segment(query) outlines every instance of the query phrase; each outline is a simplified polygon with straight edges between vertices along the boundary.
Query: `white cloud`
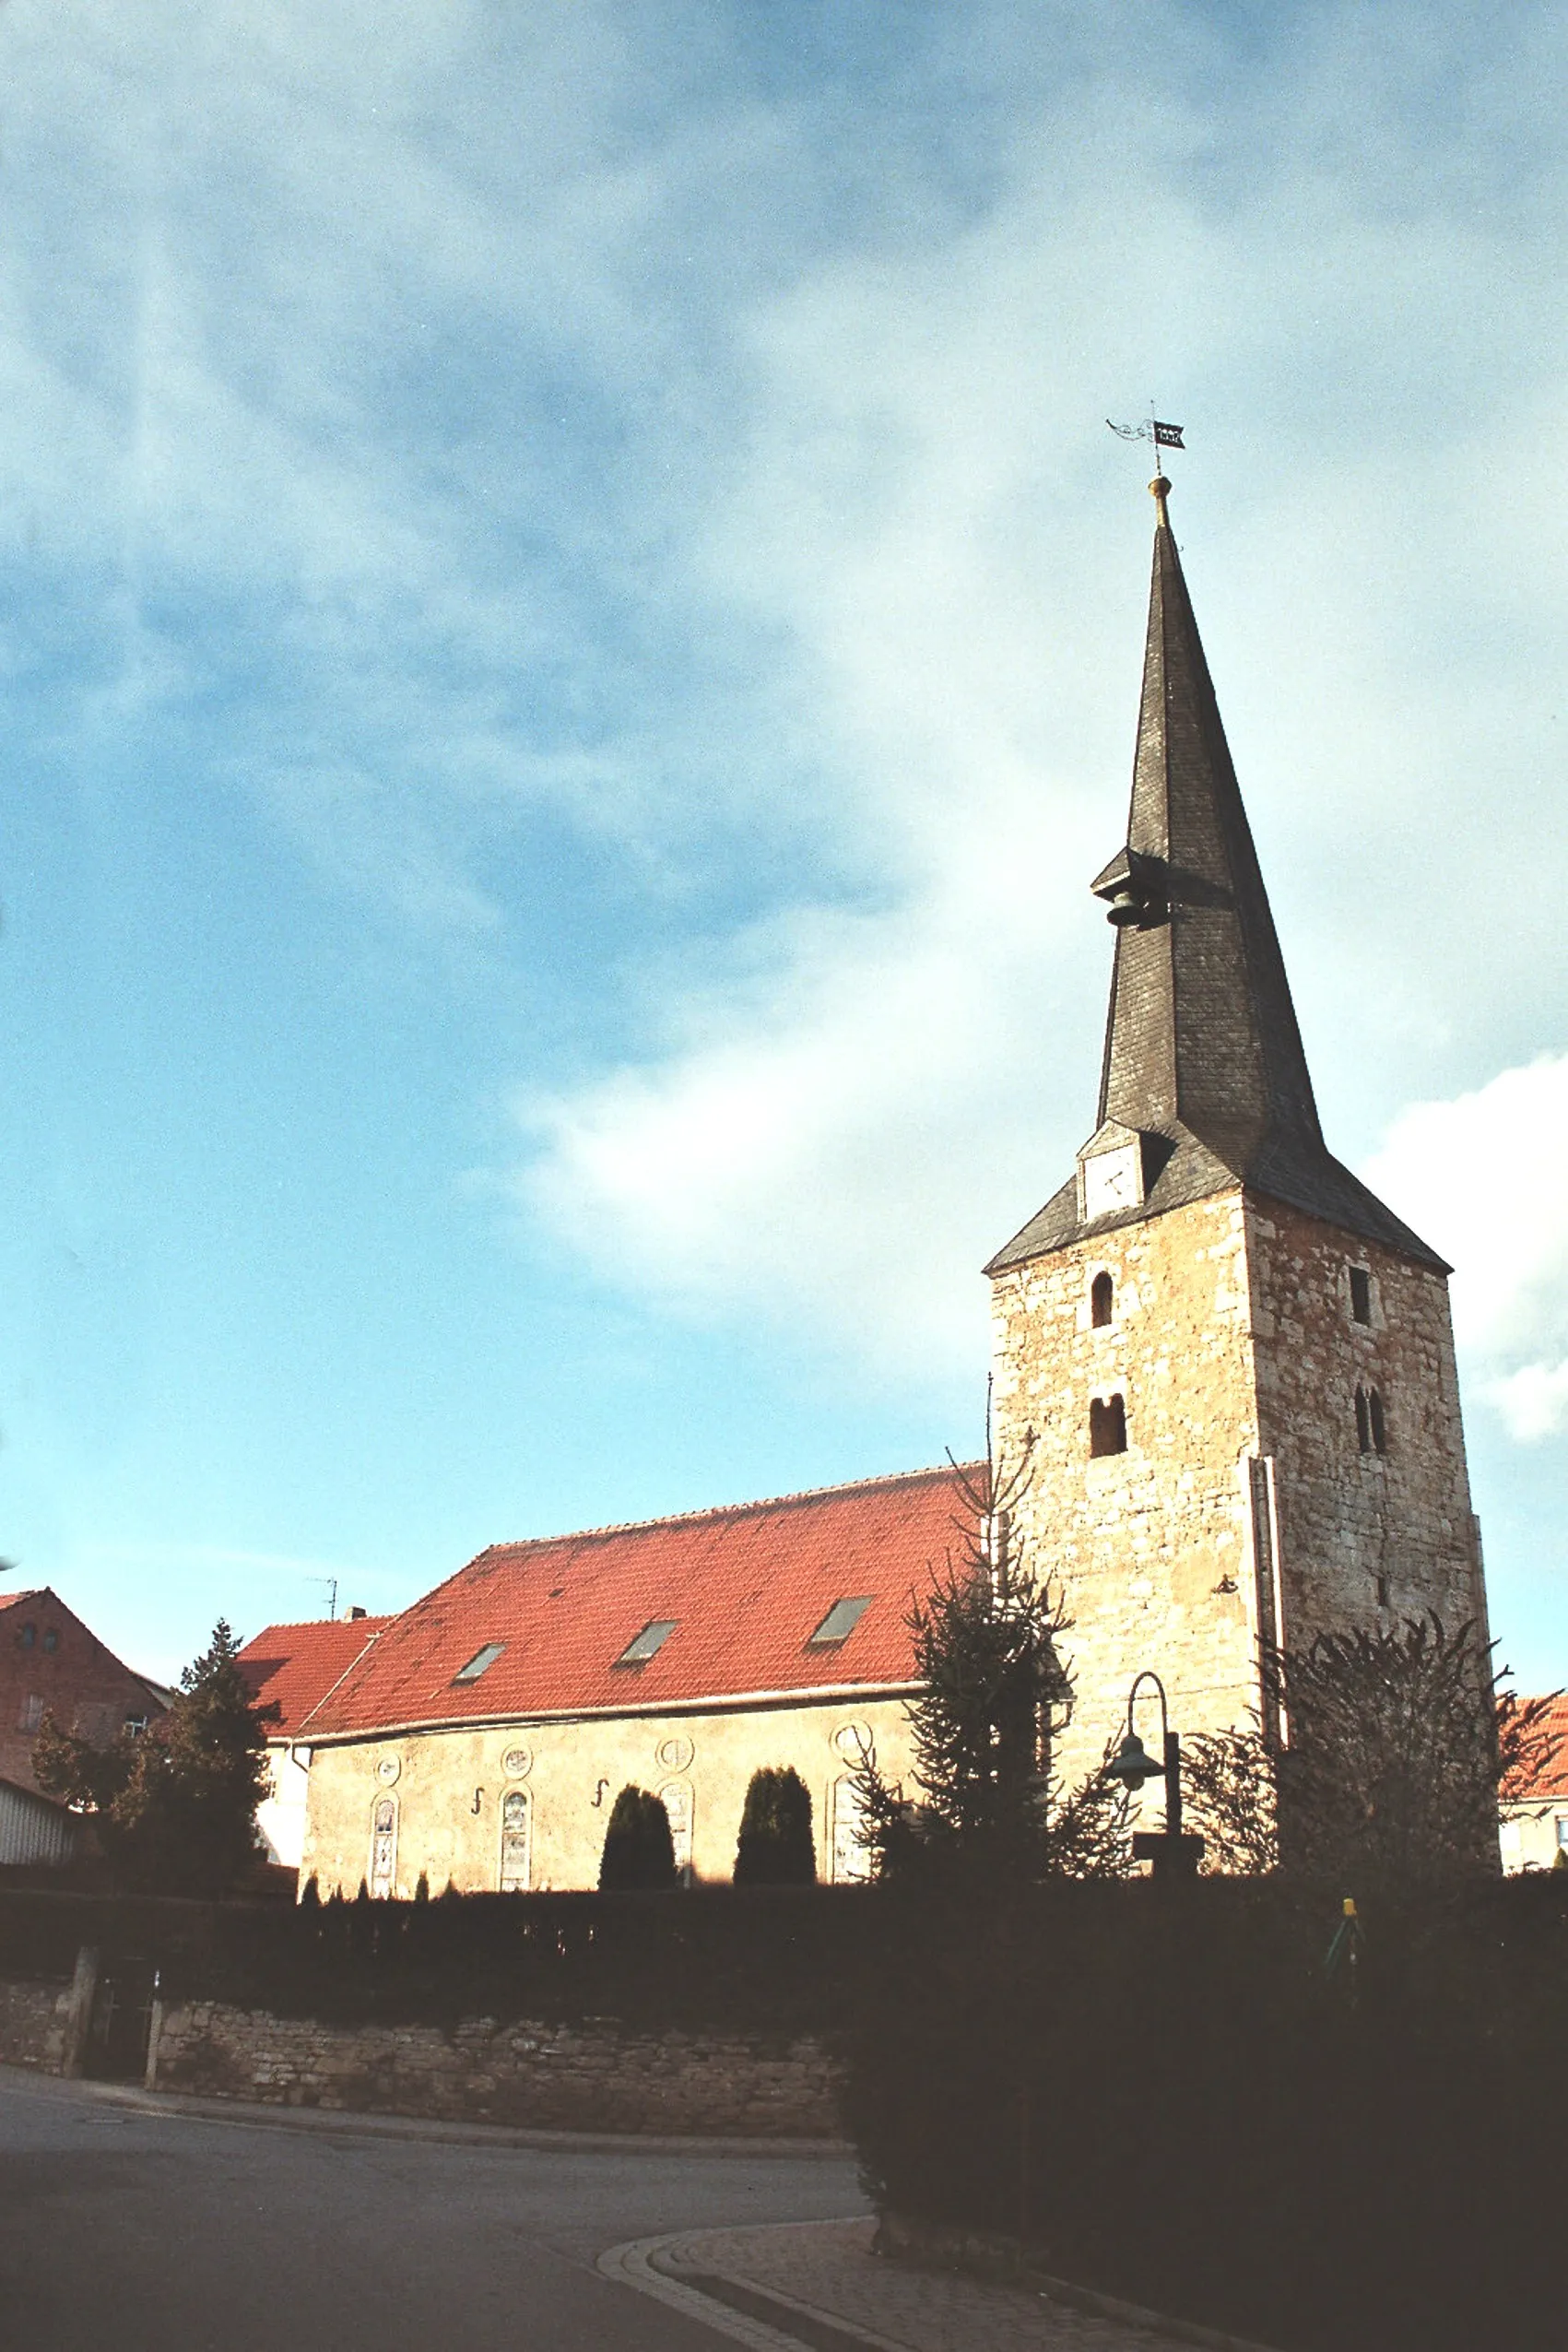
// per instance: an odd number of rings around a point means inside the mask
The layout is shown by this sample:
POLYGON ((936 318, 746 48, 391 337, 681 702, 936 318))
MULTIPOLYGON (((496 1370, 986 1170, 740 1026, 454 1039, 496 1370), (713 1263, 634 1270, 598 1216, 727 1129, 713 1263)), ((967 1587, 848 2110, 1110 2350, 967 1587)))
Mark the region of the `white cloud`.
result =
POLYGON ((1568 1053, 1503 1071, 1482 1087, 1451 1101, 1413 1105, 1397 1118, 1381 1151, 1362 1170, 1367 1181, 1456 1265, 1452 1288, 1456 1341, 1514 1436, 1527 1443, 1568 1427, 1568 1053))
MULTIPOLYGON (((705 947, 654 975, 654 1044, 638 1058, 523 1111, 533 1148, 524 1197, 605 1273, 702 1314, 766 1318, 882 1365, 978 1368, 976 1267, 1063 1177, 1091 1118, 1109 946, 1083 892, 1120 833, 1134 724, 1149 521, 1135 472, 1099 420, 1154 379, 1194 444, 1174 507, 1337 1145, 1349 1152, 1411 1087, 1537 1048, 1566 971, 1550 888, 1519 894, 1517 874, 1552 864, 1558 743, 1550 680, 1564 601, 1546 553, 1550 519, 1517 493, 1563 352, 1539 303, 1550 229, 1457 195, 1488 156, 1460 130, 1418 136, 1386 69, 1363 89, 1354 128, 1365 170, 1326 169, 1321 143, 1342 140, 1344 89, 1320 51, 1313 76, 1245 91, 1252 128, 1132 91, 1121 73, 1087 74, 1016 122, 1008 168, 985 208, 893 246, 840 251, 742 315, 743 404, 732 449, 678 553, 675 582, 760 616, 774 637, 776 698, 805 727, 824 834, 856 848, 879 904, 851 922, 797 916, 770 925, 760 975, 725 991, 705 947), (1458 352, 1471 403, 1433 463, 1424 386, 1451 373, 1458 352)), ((1516 66, 1535 183, 1562 184, 1561 137, 1527 105, 1532 67, 1516 66)), ((1499 1380, 1557 1360, 1498 1355, 1499 1380)), ((1513 1426, 1545 1409, 1516 1392, 1513 1426)), ((758 774, 780 776, 759 729, 758 774)))

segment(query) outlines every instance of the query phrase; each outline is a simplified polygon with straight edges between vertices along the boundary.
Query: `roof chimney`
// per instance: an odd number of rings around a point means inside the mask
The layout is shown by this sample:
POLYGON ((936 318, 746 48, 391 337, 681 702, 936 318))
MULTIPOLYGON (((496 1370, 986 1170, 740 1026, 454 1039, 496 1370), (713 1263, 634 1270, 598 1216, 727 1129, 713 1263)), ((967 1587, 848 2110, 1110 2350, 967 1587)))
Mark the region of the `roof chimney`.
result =
POLYGON ((346 1614, 348 1621, 357 1621, 364 1619, 367 1615, 367 1611, 363 1606, 352 1605, 348 1608, 346 1614))

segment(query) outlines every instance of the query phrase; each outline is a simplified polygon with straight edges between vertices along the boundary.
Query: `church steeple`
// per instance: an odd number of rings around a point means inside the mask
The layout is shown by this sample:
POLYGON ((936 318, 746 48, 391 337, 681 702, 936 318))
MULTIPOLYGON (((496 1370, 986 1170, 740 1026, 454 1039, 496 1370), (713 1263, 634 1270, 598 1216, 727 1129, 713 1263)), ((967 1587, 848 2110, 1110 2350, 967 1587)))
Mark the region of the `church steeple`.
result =
POLYGON ((1059 1247, 1084 1230, 1156 1213, 1240 1183, 1440 1267, 1443 1262, 1330 1155, 1325 1144, 1277 934, 1170 522, 1166 479, 1150 484, 1158 509, 1142 690, 1126 842, 1092 884, 1117 931, 1096 1132, 1079 1156, 1079 1173, 993 1261, 992 1272, 1059 1247))

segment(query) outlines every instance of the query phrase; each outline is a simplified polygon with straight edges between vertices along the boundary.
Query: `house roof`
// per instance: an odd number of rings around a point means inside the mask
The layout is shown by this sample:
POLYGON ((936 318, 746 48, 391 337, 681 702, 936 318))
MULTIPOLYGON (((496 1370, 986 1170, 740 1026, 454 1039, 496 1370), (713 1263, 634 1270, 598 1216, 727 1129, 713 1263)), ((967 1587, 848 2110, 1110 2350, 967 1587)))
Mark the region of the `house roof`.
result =
POLYGON ((394 1620, 387 1615, 269 1625, 242 1647, 236 1660, 258 1699, 279 1706, 279 1718, 267 1725, 268 1739, 296 1738, 311 1716, 379 1634, 394 1620))
POLYGON ((1568 1695, 1556 1695, 1550 1700, 1542 1723, 1542 1730, 1558 1740, 1557 1751, 1543 1767, 1527 1774, 1512 1774, 1503 1781, 1500 1793, 1503 1802, 1527 1804, 1568 1797, 1568 1695))
POLYGON ((986 1269, 1000 1273, 1078 1239, 1227 1190, 1238 1182, 1446 1273, 1446 1264, 1326 1150, 1278 937, 1167 510, 1168 482, 1160 478, 1142 691, 1126 841, 1091 888, 1142 911, 1117 928, 1097 1129, 1111 1121, 1143 1139, 1148 1197, 1082 1225, 1076 1180, 1064 1186, 986 1269))
POLYGON ((944 1467, 671 1519, 491 1547, 389 1625, 311 1719, 312 1739, 342 1738, 397 1728, 609 1711, 651 1712, 706 1702, 910 1684, 915 1674, 907 1616, 911 1596, 927 1587, 930 1570, 964 1554, 967 1511, 957 1471, 944 1467), (869 1598, 843 1643, 813 1647, 812 1637, 840 1600, 869 1598), (631 1644, 651 1654, 618 1665, 631 1644), (652 1628, 673 1628, 654 1645, 652 1628))

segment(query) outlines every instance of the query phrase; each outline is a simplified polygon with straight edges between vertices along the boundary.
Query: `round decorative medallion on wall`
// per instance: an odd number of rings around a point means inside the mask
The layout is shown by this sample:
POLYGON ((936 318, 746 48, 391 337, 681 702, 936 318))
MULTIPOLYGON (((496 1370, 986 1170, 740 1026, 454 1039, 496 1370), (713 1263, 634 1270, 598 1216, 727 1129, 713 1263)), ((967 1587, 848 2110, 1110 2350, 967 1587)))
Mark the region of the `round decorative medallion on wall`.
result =
POLYGON ((862 1721, 854 1721, 843 1725, 833 1734, 833 1743, 840 1755, 852 1763, 858 1762, 863 1748, 868 1750, 873 1743, 872 1727, 862 1721))
POLYGON ((656 1750, 656 1761, 661 1767, 671 1772, 683 1772, 690 1766, 694 1755, 694 1744, 690 1739, 683 1735, 675 1735, 660 1743, 656 1750))
POLYGON ((501 1758, 503 1773, 510 1779, 520 1779, 526 1777, 531 1769, 533 1758, 530 1750, 525 1745, 513 1744, 506 1749, 501 1758))
POLYGON ((394 1755, 380 1756, 375 1767, 375 1777, 382 1784, 389 1786, 396 1782, 400 1776, 401 1759, 394 1755))

